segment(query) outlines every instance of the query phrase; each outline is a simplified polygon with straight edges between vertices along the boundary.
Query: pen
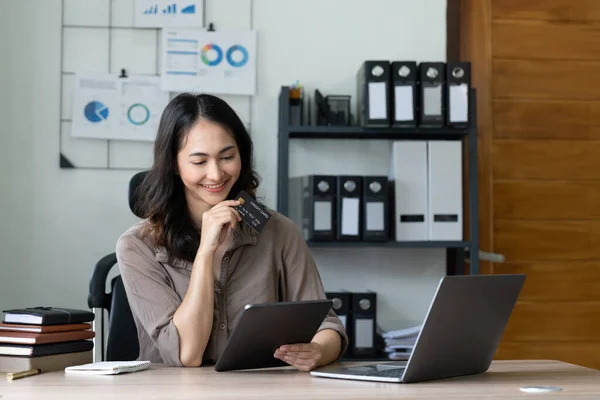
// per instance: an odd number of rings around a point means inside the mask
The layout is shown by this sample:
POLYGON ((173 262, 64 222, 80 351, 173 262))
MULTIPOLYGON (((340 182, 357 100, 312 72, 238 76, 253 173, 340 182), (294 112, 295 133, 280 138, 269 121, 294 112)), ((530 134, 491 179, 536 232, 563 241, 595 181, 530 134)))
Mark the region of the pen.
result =
POLYGON ((9 381, 22 378, 24 377, 36 375, 41 373, 43 371, 39 368, 35 369, 32 369, 25 371, 10 373, 7 374, 7 380, 9 381))

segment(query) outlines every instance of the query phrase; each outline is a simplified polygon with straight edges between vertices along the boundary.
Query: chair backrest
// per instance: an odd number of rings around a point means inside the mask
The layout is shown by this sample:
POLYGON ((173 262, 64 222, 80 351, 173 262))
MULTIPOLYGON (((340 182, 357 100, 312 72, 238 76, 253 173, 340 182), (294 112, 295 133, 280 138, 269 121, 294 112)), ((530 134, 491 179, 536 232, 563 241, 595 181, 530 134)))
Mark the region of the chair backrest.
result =
POLYGON ((139 354, 139 344, 137 334, 137 330, 127 298, 124 286, 120 275, 112 279, 112 292, 111 310, 109 320, 106 361, 127 361, 136 360, 139 354))
MULTIPOLYGON (((139 344, 135 322, 127 298, 125 289, 120 274, 111 280, 111 293, 105 293, 106 282, 111 269, 117 265, 116 253, 111 253, 99 260, 92 273, 89 286, 88 305, 96 314, 94 325, 94 330, 96 334, 94 361, 126 361, 138 359, 139 351, 139 344), (104 337, 104 319, 102 310, 107 310, 109 317, 109 324, 106 341, 104 337), (108 344, 104 355, 104 343, 108 344)), ((134 214, 141 218, 142 214, 137 205, 137 188, 147 175, 147 171, 142 171, 132 177, 129 184, 129 207, 134 214)))

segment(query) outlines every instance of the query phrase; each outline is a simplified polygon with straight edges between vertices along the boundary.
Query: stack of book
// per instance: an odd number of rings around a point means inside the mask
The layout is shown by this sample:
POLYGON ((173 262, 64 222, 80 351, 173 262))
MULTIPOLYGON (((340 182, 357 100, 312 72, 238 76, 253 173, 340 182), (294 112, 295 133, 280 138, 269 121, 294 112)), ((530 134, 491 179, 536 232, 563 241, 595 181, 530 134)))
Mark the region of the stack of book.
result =
POLYGON ((382 336, 385 343, 385 351, 390 360, 408 360, 411 354, 421 329, 423 325, 418 325, 402 329, 385 332, 382 336))
POLYGON ((0 372, 10 373, 38 369, 45 371, 52 371, 61 370, 69 366, 79 365, 92 362, 94 344, 92 340, 95 336, 95 332, 91 330, 90 322, 94 320, 94 313, 84 310, 47 307, 34 307, 30 308, 5 310, 4 320, 0 325, 0 372))

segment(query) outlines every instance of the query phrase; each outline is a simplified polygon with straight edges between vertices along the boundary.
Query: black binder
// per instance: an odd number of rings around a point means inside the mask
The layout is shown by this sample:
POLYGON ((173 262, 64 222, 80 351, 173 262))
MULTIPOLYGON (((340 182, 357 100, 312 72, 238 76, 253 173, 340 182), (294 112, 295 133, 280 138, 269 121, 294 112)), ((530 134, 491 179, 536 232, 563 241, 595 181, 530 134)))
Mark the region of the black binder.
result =
POLYGON ((466 62, 448 62, 446 72, 447 91, 446 96, 446 125, 450 127, 460 128, 464 128, 468 127, 470 118, 469 113, 469 99, 471 84, 471 72, 470 63, 466 62))
POLYGON ((392 126, 397 127, 416 127, 417 124, 418 96, 417 84, 418 80, 418 69, 416 61, 396 61, 391 63, 391 69, 392 91, 391 96, 393 105, 391 114, 392 126))
POLYGON ((389 230, 389 182, 388 177, 384 176, 363 176, 362 227, 362 237, 363 241, 386 241, 390 239, 389 230))
POLYGON ((376 342, 376 333, 377 319, 376 315, 377 305, 377 297, 375 292, 370 291, 363 293, 352 293, 352 313, 353 333, 352 354, 354 357, 375 356, 377 351, 376 342))
POLYGON ((362 212, 361 208, 362 186, 362 176, 339 176, 337 183, 337 238, 340 240, 360 240, 361 236, 361 232, 362 212))
POLYGON ((445 116, 445 67, 445 63, 441 62, 424 62, 419 64, 419 69, 420 89, 419 93, 420 101, 420 121, 419 125, 422 127, 433 127, 440 128, 444 126, 445 116))
POLYGON ((336 236, 336 191, 337 177, 324 175, 306 175, 308 176, 290 178, 289 193, 289 216, 297 225, 301 231, 305 240, 310 241, 328 241, 335 240, 336 236))
POLYGON ((357 116, 358 124, 365 127, 390 127, 390 65, 389 61, 365 61, 358 70, 357 77, 357 116))

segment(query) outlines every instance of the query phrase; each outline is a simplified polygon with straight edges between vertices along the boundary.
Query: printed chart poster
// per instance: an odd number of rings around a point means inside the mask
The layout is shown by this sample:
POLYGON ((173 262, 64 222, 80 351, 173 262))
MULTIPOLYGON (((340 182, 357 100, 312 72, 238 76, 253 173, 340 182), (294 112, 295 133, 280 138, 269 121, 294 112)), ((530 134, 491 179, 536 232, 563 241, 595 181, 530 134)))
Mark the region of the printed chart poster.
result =
POLYGON ((249 95, 254 95, 256 91, 256 58, 257 38, 256 31, 248 30, 233 31, 181 30, 163 30, 161 88, 166 91, 181 92, 202 92, 218 94, 249 95))
POLYGON ((203 0, 135 0, 134 13, 134 27, 148 27, 155 28, 176 27, 199 28, 203 28, 203 0))
POLYGON ((154 141, 161 115, 169 100, 169 94, 160 89, 160 80, 159 76, 153 77, 132 76, 128 78, 120 78, 115 74, 77 75, 73 98, 73 107, 72 136, 80 138, 143 141, 154 141))

